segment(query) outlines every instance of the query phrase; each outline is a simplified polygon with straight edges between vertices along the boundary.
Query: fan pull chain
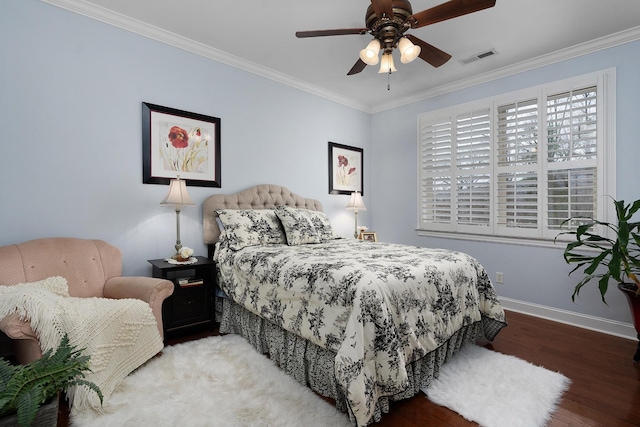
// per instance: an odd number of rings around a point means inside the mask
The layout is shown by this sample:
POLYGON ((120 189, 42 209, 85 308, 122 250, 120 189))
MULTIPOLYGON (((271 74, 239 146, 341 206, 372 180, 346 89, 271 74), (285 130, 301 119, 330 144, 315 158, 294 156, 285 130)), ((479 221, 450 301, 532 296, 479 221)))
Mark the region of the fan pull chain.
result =
POLYGON ((388 74, 388 82, 387 89, 389 92, 390 88, 390 78, 392 71, 390 70, 388 74))

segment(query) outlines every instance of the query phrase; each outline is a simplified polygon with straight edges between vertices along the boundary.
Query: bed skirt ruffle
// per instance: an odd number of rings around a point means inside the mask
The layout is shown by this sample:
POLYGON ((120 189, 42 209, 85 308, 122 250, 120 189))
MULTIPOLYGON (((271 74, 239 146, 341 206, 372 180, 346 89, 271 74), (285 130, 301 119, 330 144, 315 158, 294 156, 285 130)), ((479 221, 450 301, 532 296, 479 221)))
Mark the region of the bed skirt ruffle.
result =
MULTIPOLYGON (((335 400, 337 409, 347 413, 355 426, 355 419, 348 405, 342 388, 335 379, 334 366, 335 352, 323 348, 281 328, 245 309, 229 299, 223 299, 220 332, 239 334, 249 341, 261 354, 267 355, 286 372, 299 382, 321 395, 335 400)), ((405 390, 397 394, 380 398, 376 404, 374 415, 367 424, 379 421, 383 413, 389 413, 389 401, 409 398, 419 393, 421 388, 428 386, 438 374, 441 366, 446 362, 467 342, 475 342, 476 338, 485 337, 490 341, 504 324, 500 323, 493 325, 490 318, 467 326, 457 332, 443 345, 422 358, 407 365, 408 375, 408 385, 405 390)))

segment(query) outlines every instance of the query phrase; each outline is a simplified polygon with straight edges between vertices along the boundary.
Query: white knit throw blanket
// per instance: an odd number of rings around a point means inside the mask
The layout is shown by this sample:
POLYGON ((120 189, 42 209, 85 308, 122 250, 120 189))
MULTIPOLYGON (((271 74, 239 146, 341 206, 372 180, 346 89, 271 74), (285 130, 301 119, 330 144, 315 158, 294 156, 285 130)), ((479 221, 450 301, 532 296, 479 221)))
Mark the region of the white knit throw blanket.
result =
MULTIPOLYGON (((95 383, 101 390, 106 402, 118 384, 131 372, 162 350, 163 345, 152 310, 146 302, 135 299, 81 298, 69 297, 66 278, 58 277, 51 277, 41 281, 10 286, 0 286, 0 319, 11 314, 18 314, 21 319, 30 319, 31 326, 37 335, 43 352, 49 349, 56 349, 65 333, 68 335, 70 343, 78 348, 84 348, 83 354, 90 356, 90 367, 92 371, 87 373, 86 379, 95 383)), ((102 409, 97 394, 86 387, 80 386, 66 390, 72 412, 88 407, 98 410, 102 409)))

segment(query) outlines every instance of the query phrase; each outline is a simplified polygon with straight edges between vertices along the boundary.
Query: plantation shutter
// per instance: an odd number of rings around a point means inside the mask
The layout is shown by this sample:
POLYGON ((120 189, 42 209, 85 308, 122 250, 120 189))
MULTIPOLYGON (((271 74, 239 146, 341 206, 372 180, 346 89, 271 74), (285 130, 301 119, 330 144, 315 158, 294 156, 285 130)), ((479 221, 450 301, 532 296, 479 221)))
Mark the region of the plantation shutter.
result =
POLYGON ((420 120, 419 168, 420 174, 419 199, 420 203, 419 214, 419 228, 447 230, 452 230, 452 153, 453 147, 452 120, 450 115, 429 120, 420 120))
POLYGON ((498 106, 496 122, 497 131, 496 144, 496 155, 497 199, 496 230, 505 235, 535 236, 538 232, 539 217, 538 198, 539 183, 538 179, 539 147, 539 127, 538 100, 534 98, 498 106))
MULTIPOLYGON (((565 220, 572 217, 597 218, 597 193, 598 189, 597 170, 597 112, 597 86, 582 88, 549 95, 546 104, 547 138, 547 226, 550 231, 557 232, 565 220)), ((570 226, 576 226, 582 222, 578 220, 570 226)))
POLYGON ((472 228, 475 233, 490 232, 491 226, 491 108, 485 108, 456 115, 456 170, 456 209, 458 230, 463 231, 467 228, 472 228), (485 230, 479 228, 484 226, 485 230))
POLYGON ((420 143, 419 147, 420 179, 420 199, 419 228, 454 231, 466 231, 470 229, 476 233, 489 233, 491 229, 491 173, 492 161, 491 138, 491 107, 486 107, 458 113, 452 110, 436 118, 420 119, 420 143))
POLYGON ((425 236, 430 232, 451 232, 470 235, 487 235, 549 241, 555 241, 561 231, 576 227, 594 218, 606 221, 615 214, 605 195, 615 197, 615 80, 614 70, 590 74, 433 111, 418 116, 418 233, 425 236))

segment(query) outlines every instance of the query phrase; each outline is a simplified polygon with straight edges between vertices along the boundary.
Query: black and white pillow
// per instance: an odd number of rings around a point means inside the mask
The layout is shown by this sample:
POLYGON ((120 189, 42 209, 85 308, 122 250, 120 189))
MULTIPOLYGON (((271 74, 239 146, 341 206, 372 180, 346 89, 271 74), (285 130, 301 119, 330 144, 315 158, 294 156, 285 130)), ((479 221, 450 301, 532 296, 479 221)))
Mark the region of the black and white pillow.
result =
POLYGON ((238 250, 248 246, 264 245, 269 244, 286 244, 287 242, 283 228, 281 223, 273 209, 251 209, 241 210, 225 209, 216 211, 223 225, 223 235, 229 247, 234 250, 238 250))
POLYGON ((339 238, 334 232, 329 220, 327 216, 323 212, 285 206, 278 206, 275 211, 283 226, 286 236, 287 245, 296 245, 316 243, 320 243, 339 238))

